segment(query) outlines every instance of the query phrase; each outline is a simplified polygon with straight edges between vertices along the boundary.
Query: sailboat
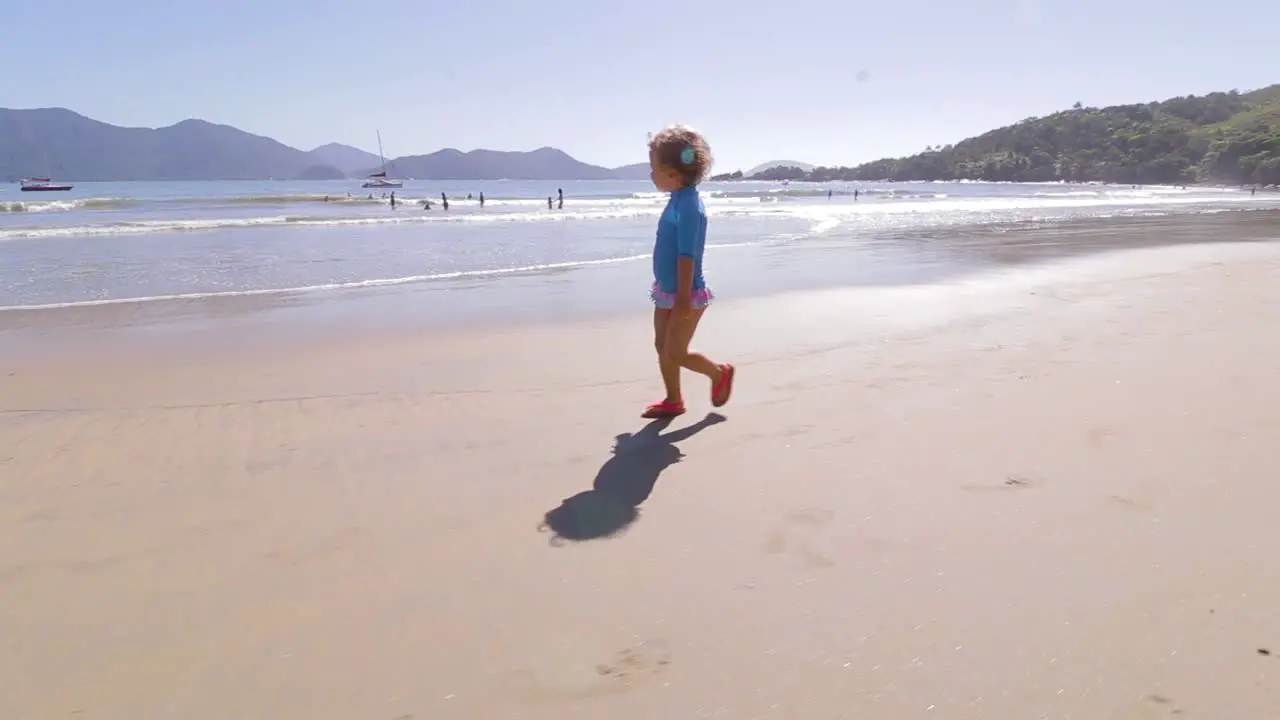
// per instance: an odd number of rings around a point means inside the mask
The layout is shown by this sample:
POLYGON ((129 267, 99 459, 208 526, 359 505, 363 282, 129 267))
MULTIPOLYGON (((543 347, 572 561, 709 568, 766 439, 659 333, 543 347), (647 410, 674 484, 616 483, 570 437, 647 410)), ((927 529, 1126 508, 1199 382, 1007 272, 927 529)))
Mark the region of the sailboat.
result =
POLYGON ((377 135, 381 168, 379 172, 371 173, 361 187, 368 189, 395 189, 403 187, 401 180, 389 179, 387 176, 386 164, 380 134, 378 130, 377 135))

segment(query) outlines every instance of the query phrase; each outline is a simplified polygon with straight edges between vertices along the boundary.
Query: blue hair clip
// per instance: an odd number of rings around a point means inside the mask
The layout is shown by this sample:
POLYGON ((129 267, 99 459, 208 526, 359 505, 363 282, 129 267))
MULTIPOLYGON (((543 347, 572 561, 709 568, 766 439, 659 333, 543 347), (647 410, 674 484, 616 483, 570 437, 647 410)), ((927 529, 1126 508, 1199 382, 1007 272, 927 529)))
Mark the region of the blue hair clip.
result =
POLYGON ((687 146, 681 151, 680 157, 682 164, 689 165, 693 163, 696 157, 694 148, 691 146, 687 146))

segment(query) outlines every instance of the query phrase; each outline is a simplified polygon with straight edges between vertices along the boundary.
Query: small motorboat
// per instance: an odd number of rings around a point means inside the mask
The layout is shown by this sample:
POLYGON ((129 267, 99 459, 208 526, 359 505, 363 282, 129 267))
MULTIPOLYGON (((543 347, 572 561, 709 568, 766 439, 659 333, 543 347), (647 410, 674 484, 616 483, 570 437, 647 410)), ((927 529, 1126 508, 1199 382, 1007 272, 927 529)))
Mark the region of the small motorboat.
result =
POLYGON ((20 190, 24 192, 35 192, 42 191, 46 192, 57 191, 68 191, 72 190, 74 186, 69 184, 54 184, 50 178, 28 178, 20 180, 20 190))

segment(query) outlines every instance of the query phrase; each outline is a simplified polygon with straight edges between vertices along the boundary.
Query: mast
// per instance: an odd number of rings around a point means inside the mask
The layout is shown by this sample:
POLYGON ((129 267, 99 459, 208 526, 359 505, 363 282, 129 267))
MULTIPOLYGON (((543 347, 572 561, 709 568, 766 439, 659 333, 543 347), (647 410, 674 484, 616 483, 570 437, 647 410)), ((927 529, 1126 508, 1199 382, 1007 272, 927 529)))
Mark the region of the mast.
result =
POLYGON ((386 163, 380 135, 380 130, 376 130, 382 172, 384 177, 386 176, 386 163))

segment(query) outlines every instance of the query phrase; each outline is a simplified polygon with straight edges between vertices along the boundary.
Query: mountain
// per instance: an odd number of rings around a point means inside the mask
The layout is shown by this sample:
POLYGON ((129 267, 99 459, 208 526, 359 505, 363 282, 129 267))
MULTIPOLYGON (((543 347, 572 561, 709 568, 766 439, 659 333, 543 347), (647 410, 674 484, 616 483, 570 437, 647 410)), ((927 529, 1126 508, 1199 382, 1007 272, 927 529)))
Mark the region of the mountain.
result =
POLYGON ((814 165, 797 161, 781 160, 777 160, 764 163, 744 172, 743 175, 749 178, 756 175, 765 173, 776 168, 798 168, 805 172, 809 172, 815 169, 814 165))
POLYGON ((354 174, 365 168, 373 167, 379 165, 380 160, 377 155, 354 147, 337 143, 331 143, 315 148, 307 153, 311 158, 310 162, 315 165, 325 165, 335 167, 347 174, 354 174))
POLYGON ((614 171, 580 162, 558 149, 545 147, 529 152, 478 150, 464 152, 451 148, 440 150, 430 154, 400 157, 388 162, 388 172, 393 176, 420 179, 483 180, 507 179, 512 180, 602 180, 615 179, 614 171))
POLYGON ((270 177, 293 177, 310 162, 302 152, 269 138, 247 133, 230 126, 214 124, 201 120, 185 120, 169 127, 158 129, 143 139, 150 141, 150 152, 138 160, 152 159, 153 174, 163 179, 246 179, 270 177))
POLYGON ((640 181, 649 180, 651 168, 649 162, 644 162, 619 167, 611 169, 615 180, 640 181))
POLYGON ((967 179, 991 181, 1100 181, 1127 184, 1179 184, 1197 182, 1280 184, 1280 84, 1250 92, 1217 92, 1202 96, 1192 95, 1156 102, 1095 108, 1076 103, 1075 107, 1044 117, 1030 118, 948 146, 931 147, 910 157, 882 159, 854 167, 818 168, 806 174, 805 180, 871 181, 876 180, 917 181, 967 179))
POLYGON ((0 110, 0 179, 47 175, 69 181, 117 181, 121 179, 245 179, 293 176, 312 163, 305 153, 273 140, 202 120, 188 120, 163 128, 124 128, 102 123, 61 107, 33 110, 0 110))
POLYGON ((768 162, 757 166, 745 172, 738 170, 713 176, 709 179, 716 182, 750 180, 761 181, 806 180, 810 174, 817 168, 813 165, 796 161, 778 160, 768 162))
POLYGON ((341 180, 347 177, 345 173, 340 169, 331 165, 318 164, 309 167, 300 172, 295 178, 298 180, 341 180))
MULTIPOLYGON (((363 175, 378 168, 378 156, 350 146, 329 144, 307 152, 228 126, 193 119, 157 129, 113 126, 62 108, 19 110, 0 108, 0 182, 45 175, 70 182, 107 181, 313 179, 363 175)), ((529 152, 443 150, 427 155, 402 157, 388 163, 391 174, 404 178, 441 179, 600 180, 648 177, 647 164, 613 170, 583 163, 556 149, 547 147, 529 152)))
POLYGON ((0 179, 10 180, 33 175, 49 175, 58 179, 76 181, 240 179, 291 177, 314 163, 302 152, 271 139, 200 120, 187 120, 159 129, 119 127, 96 121, 63 108, 24 110, 0 109, 0 179))

